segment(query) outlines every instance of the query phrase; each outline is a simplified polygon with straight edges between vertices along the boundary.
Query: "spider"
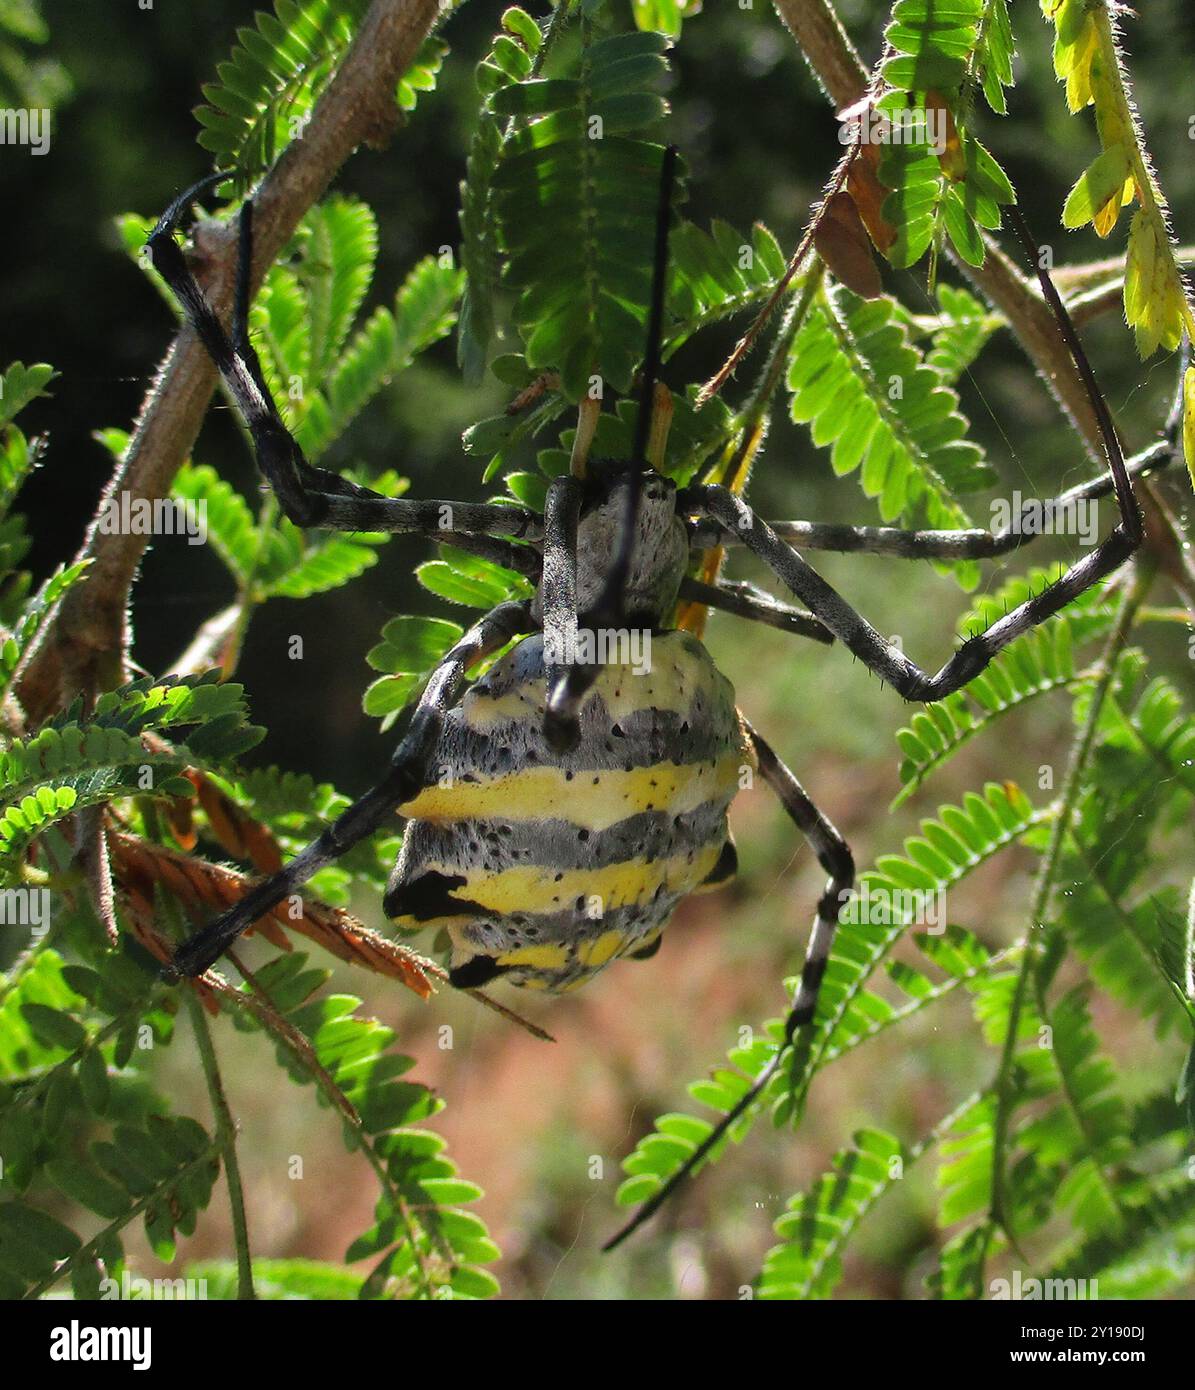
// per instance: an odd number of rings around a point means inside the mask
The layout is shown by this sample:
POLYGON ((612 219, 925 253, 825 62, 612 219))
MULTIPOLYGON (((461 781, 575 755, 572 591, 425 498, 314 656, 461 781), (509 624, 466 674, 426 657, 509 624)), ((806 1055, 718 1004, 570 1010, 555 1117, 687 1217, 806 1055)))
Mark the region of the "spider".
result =
POLYGON ((248 332, 253 203, 247 199, 239 214, 238 267, 230 338, 191 273, 174 234, 192 202, 225 175, 204 180, 172 202, 147 240, 154 263, 205 345, 251 434, 257 462, 287 517, 300 527, 420 534, 498 560, 537 581, 533 600, 501 602, 461 637, 428 679, 385 774, 297 856, 179 947, 171 977, 200 976, 260 916, 397 813, 405 820, 404 841, 383 902, 387 915, 405 927, 446 927, 454 946, 450 984, 472 989, 498 977, 518 986, 556 991, 576 988, 616 958, 654 955, 672 910, 687 894, 731 879, 737 863, 726 817, 746 765, 768 784, 828 875, 810 933, 802 973, 775 1057, 678 1172, 608 1244, 610 1249, 653 1213, 761 1093, 791 1047, 809 1037, 838 919, 855 881, 851 848, 736 704, 733 688, 697 637, 670 625, 679 600, 695 602, 827 643, 838 641, 908 701, 935 702, 966 685, 1011 641, 1048 618, 1128 560, 1144 534, 1131 478, 1165 461, 1170 446, 1158 444, 1126 464, 1111 417, 1070 320, 1017 209, 1011 219, 1090 396, 1110 472, 1055 498, 1056 508, 1113 493, 1120 517, 1111 533, 1050 585, 962 644, 936 674, 929 674, 878 633, 804 558, 802 550, 863 551, 899 557, 955 560, 1001 556, 1031 539, 1034 529, 936 531, 761 520, 740 496, 720 485, 678 486, 665 476, 658 382, 675 147, 662 152, 647 341, 631 458, 618 464, 587 459, 598 403, 583 403, 570 472, 549 484, 543 514, 507 506, 389 498, 307 463, 272 400, 248 332), (689 574, 700 551, 726 545, 746 547, 806 606, 790 608, 744 585, 698 582, 689 574), (633 664, 624 649, 602 664, 584 638, 638 633, 651 660, 633 664), (509 646, 484 674, 469 684, 468 671, 509 646))

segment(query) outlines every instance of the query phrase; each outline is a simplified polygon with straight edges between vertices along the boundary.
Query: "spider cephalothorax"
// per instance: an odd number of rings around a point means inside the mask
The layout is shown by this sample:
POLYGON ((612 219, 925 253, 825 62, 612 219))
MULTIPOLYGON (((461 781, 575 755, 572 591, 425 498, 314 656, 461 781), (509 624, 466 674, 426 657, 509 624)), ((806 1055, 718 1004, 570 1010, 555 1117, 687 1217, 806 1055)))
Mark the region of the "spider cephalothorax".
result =
MULTIPOLYGON (((584 480, 576 544, 576 604, 579 620, 606 617, 659 628, 669 620, 690 558, 687 530, 677 511, 677 491, 674 482, 652 469, 642 470, 637 481, 631 468, 590 460, 584 480), (609 594, 611 573, 617 561, 630 492, 637 486, 638 492, 633 541, 626 580, 619 597, 620 612, 604 614, 600 611, 609 594)), ((537 618, 542 614, 542 584, 535 611, 537 618)))

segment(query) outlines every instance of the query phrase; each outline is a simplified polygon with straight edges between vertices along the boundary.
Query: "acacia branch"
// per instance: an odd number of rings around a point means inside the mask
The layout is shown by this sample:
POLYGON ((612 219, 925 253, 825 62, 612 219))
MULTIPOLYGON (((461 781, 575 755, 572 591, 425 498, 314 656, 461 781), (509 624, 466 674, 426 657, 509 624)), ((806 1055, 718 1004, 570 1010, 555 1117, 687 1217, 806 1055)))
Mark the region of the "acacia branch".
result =
MULTIPOLYGON (((1103 467, 1105 459, 1099 422, 1079 370, 1036 283, 1025 277, 985 232, 986 255, 983 265, 976 268, 961 262, 948 247, 952 260, 993 305, 1001 311, 1021 346, 1076 429, 1092 458, 1103 467)), ((846 34, 830 0, 772 0, 826 94, 839 110, 852 106, 868 92, 870 76, 846 34)), ((1163 571, 1195 615, 1195 565, 1189 560, 1175 519, 1151 480, 1142 482, 1140 495, 1146 518, 1146 549, 1156 553, 1163 571)))
MULTIPOLYGON (((1004 316, 1032 362, 1080 433, 1092 457, 1102 463, 1104 457, 1098 422, 1081 378, 1059 334, 1051 312, 1034 286, 986 234, 986 256, 982 267, 972 267, 953 260, 1004 316)), ((774 6, 836 110, 849 107, 866 95, 871 78, 841 24, 830 0, 774 0, 774 6)))
MULTIPOLYGON (((215 384, 215 370, 192 328, 180 328, 143 404, 129 447, 111 478, 76 559, 92 561, 86 582, 69 591, 44 632, 25 672, 18 694, 34 720, 52 711, 62 698, 113 687, 126 677, 129 595, 148 537, 101 532, 98 522, 108 501, 125 493, 151 503, 168 495, 173 479, 195 443, 215 384)), ((383 147, 397 124, 396 86, 441 12, 438 0, 375 0, 337 73, 320 97, 302 136, 289 144, 255 192, 253 288, 257 287, 309 208, 320 198, 339 169, 360 144, 383 147)), ((195 273, 218 314, 225 317, 231 304, 236 232, 230 224, 205 223, 195 273)))

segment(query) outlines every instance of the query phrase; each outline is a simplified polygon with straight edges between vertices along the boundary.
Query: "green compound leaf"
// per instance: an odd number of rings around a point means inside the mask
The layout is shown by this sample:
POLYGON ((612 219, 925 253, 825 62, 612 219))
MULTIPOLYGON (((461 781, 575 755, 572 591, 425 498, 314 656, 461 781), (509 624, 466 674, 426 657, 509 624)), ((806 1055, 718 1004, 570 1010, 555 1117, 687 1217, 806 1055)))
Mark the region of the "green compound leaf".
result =
POLYGON ((535 78, 496 88, 490 99, 495 114, 514 119, 490 183, 495 244, 506 253, 505 281, 519 294, 513 313, 532 369, 558 371, 566 398, 579 401, 595 376, 626 393, 644 348, 646 309, 650 292, 650 259, 663 149, 641 138, 667 113, 658 89, 665 74, 667 38, 657 33, 626 34, 593 41, 587 29, 579 63, 572 77, 535 78))

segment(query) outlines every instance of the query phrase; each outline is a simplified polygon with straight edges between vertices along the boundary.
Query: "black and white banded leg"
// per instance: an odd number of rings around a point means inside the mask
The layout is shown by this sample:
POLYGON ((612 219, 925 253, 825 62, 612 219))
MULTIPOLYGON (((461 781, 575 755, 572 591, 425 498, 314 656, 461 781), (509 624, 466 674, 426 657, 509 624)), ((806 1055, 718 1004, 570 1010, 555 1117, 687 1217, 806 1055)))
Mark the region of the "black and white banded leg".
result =
POLYGON ((791 1043, 797 1030, 813 1023, 820 987, 829 959, 840 915, 854 884, 855 868, 852 853, 844 838, 810 798, 796 777, 765 741, 744 719, 743 724, 757 758, 760 772, 812 849, 829 877, 818 906, 798 989, 785 1025, 785 1043, 791 1043))
MULTIPOLYGON (((1033 542, 1040 534, 1050 534, 1052 521, 1063 516, 1080 501, 1094 500, 1112 494, 1114 484, 1109 474, 1088 481, 1047 500, 1023 499, 1021 517, 998 532, 979 528, 951 530, 917 529, 790 520, 767 523, 779 538, 798 549, 846 553, 858 553, 909 559, 960 561, 999 558, 1033 542)), ((1132 479, 1162 470, 1181 455, 1181 442, 1164 438, 1126 462, 1126 470, 1132 479)), ((689 522, 690 544, 698 549, 746 544, 740 536, 707 519, 689 522)))
POLYGON ((189 268, 174 235, 183 217, 200 192, 225 175, 205 180, 180 195, 164 213, 146 241, 155 267, 165 280, 209 354, 250 433, 259 467, 274 491, 286 516, 298 526, 341 530, 417 533, 472 549, 509 565, 511 546, 483 549, 469 543, 472 537, 507 537, 532 541, 542 533, 540 517, 524 509, 484 504, 389 498, 308 463, 282 419, 267 386, 248 336, 249 293, 252 256, 252 203, 246 201, 240 213, 233 335, 230 339, 189 268))
POLYGON ((383 779, 339 815, 323 832, 283 868, 254 887, 237 904, 184 942, 175 955, 170 972, 176 977, 201 975, 254 921, 296 891, 315 873, 338 858, 355 844, 381 827, 399 806, 421 791, 436 752, 444 717, 459 696, 467 671, 476 663, 535 627, 527 601, 501 603, 478 621, 445 656, 432 673, 383 779))
MULTIPOLYGON (((1115 494, 1120 522, 1099 545, 1038 594, 1023 602, 985 631, 966 640, 936 674, 930 675, 884 638, 768 524, 757 518, 743 500, 723 487, 707 485, 690 488, 680 500, 681 512, 712 519, 726 536, 751 549, 845 646, 907 699, 929 703, 943 698, 976 677, 1009 642, 1049 618, 1120 566, 1132 555, 1143 539, 1142 518, 1112 417, 1072 322, 1020 212, 1014 206, 1007 216, 1037 274, 1044 298, 1053 311, 1058 330, 1084 384, 1099 429, 1109 467, 1109 481, 1101 487, 1115 494)), ((864 537, 874 547, 893 546, 891 553, 911 553, 910 547, 937 558, 959 558, 957 535, 932 532, 928 540, 910 540, 910 533, 875 535, 886 528, 872 528, 864 537)), ((1019 540, 964 532, 963 553, 981 553, 985 545, 1005 544, 1012 550, 1019 540)), ((811 523, 794 524, 806 539, 818 531, 811 523)), ((849 544, 860 532, 835 535, 835 542, 849 544)), ((1096 495, 1091 484, 1079 490, 1084 495, 1096 495)))
POLYGON ((1126 561, 1141 541, 1141 521, 1134 509, 1099 546, 1038 594, 1023 602, 983 632, 967 639, 935 674, 930 675, 886 639, 792 548, 785 542, 737 496, 718 486, 692 488, 686 501, 717 522, 755 553, 831 632, 849 650, 907 700, 929 703, 942 699, 977 676, 1007 644, 1055 614, 1126 561))
POLYGON ((680 584, 679 599, 709 607, 802 636, 826 645, 833 644, 833 635, 826 626, 807 612, 780 603, 764 590, 745 582, 721 581, 712 585, 686 576, 680 584))
POLYGON ((828 879, 818 904, 798 988, 785 1022, 784 1037, 774 1056, 734 1106, 668 1180, 603 1247, 604 1252, 614 1249, 650 1218, 699 1165, 739 1119, 759 1100, 800 1032, 812 1035, 821 982, 827 967, 839 918, 854 885, 854 859, 846 841, 810 798, 794 774, 739 712, 762 776, 814 852, 828 879))

